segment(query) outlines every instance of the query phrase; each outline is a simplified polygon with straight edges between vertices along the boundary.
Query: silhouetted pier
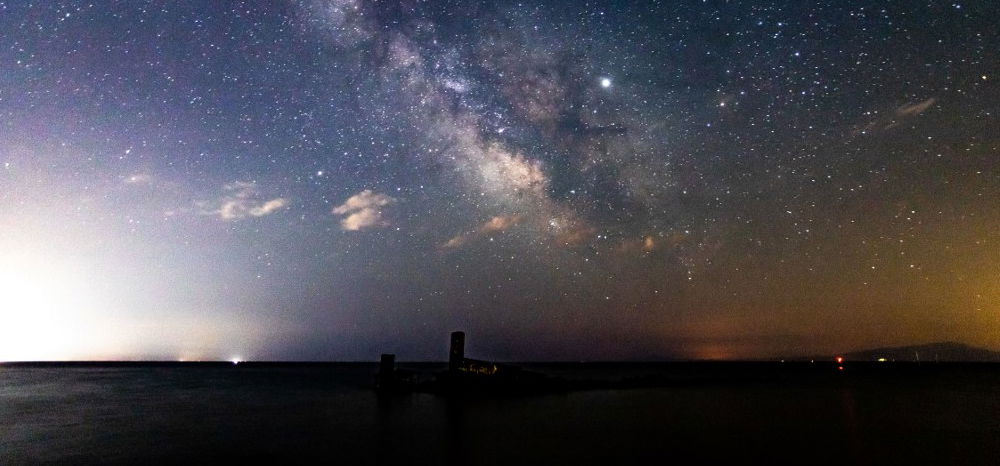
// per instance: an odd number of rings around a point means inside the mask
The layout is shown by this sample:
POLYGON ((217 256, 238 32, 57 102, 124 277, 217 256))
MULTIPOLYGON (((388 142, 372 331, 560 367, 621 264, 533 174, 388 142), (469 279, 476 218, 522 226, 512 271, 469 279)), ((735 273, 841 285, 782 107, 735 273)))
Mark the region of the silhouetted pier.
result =
POLYGON ((418 375, 408 371, 401 371, 395 367, 395 354, 382 354, 380 361, 379 372, 376 376, 376 389, 382 392, 398 392, 403 391, 426 392, 452 395, 461 394, 489 393, 494 394, 516 394, 560 391, 566 388, 565 380, 530 371, 524 370, 516 365, 504 364, 465 357, 465 333, 460 331, 451 332, 448 365, 447 371, 437 373, 427 380, 419 380, 418 375))

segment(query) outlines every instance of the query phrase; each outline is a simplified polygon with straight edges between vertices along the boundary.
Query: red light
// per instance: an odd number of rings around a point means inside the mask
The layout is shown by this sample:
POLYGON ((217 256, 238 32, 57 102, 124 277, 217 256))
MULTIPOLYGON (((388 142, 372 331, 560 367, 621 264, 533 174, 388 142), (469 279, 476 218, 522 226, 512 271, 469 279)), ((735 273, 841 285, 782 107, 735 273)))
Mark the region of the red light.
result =
POLYGON ((841 356, 837 356, 839 357, 836 357, 836 361, 838 364, 842 364, 844 360, 845 359, 841 356))
POLYGON ((838 369, 838 370, 843 371, 844 369, 844 367, 843 366, 839 366, 838 369))

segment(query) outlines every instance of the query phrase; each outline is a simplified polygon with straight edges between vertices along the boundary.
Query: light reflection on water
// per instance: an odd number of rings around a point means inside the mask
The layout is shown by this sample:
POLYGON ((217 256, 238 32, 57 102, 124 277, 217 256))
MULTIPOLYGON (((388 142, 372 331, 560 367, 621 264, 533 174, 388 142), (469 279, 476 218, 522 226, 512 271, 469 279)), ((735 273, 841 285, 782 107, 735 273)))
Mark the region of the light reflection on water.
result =
POLYGON ((989 463, 1000 451, 1000 372, 955 371, 924 377, 857 377, 849 379, 787 379, 741 384, 701 384, 629 390, 596 390, 535 397, 454 399, 425 394, 378 396, 364 387, 374 370, 374 365, 294 368, 241 368, 140 367, 136 368, 0 368, 0 463, 64 462, 71 463, 286 458, 335 460, 342 464, 408 463, 413 464, 460 464, 660 462, 705 463, 758 460, 773 463, 857 463, 900 462, 989 463))

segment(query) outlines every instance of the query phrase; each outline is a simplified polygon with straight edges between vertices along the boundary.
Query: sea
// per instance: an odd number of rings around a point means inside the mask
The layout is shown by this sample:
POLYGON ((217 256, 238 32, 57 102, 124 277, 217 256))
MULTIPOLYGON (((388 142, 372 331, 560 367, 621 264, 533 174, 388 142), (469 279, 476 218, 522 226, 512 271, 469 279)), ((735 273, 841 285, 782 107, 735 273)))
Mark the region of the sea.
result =
MULTIPOLYGON (((577 363, 524 365, 529 369, 572 380, 633 381, 625 384, 544 394, 488 394, 377 393, 372 387, 376 363, 282 364, 0 364, 0 464, 152 464, 256 462, 326 464, 488 465, 749 464, 1000 464, 1000 366, 994 364, 794 363, 670 363, 577 363)), ((429 374, 445 368, 440 364, 403 364, 413 371, 429 374)))

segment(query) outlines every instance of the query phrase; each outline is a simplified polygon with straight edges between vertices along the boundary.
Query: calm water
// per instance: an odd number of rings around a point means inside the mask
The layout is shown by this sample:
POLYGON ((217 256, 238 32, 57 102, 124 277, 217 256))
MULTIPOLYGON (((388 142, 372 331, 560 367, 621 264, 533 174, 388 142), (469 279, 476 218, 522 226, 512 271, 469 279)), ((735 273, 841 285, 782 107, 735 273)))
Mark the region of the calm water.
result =
POLYGON ((611 377, 648 372, 677 375, 678 383, 659 388, 584 391, 538 397, 450 399, 427 394, 380 397, 364 388, 376 366, 358 364, 302 367, 0 367, 0 463, 135 463, 284 458, 342 464, 406 463, 411 464, 716 464, 737 462, 811 464, 998 464, 1000 453, 1000 368, 955 366, 905 371, 854 370, 772 371, 759 378, 726 378, 732 367, 701 368, 694 372, 713 376, 700 379, 678 365, 610 366, 563 365, 543 368, 566 375, 611 377))

